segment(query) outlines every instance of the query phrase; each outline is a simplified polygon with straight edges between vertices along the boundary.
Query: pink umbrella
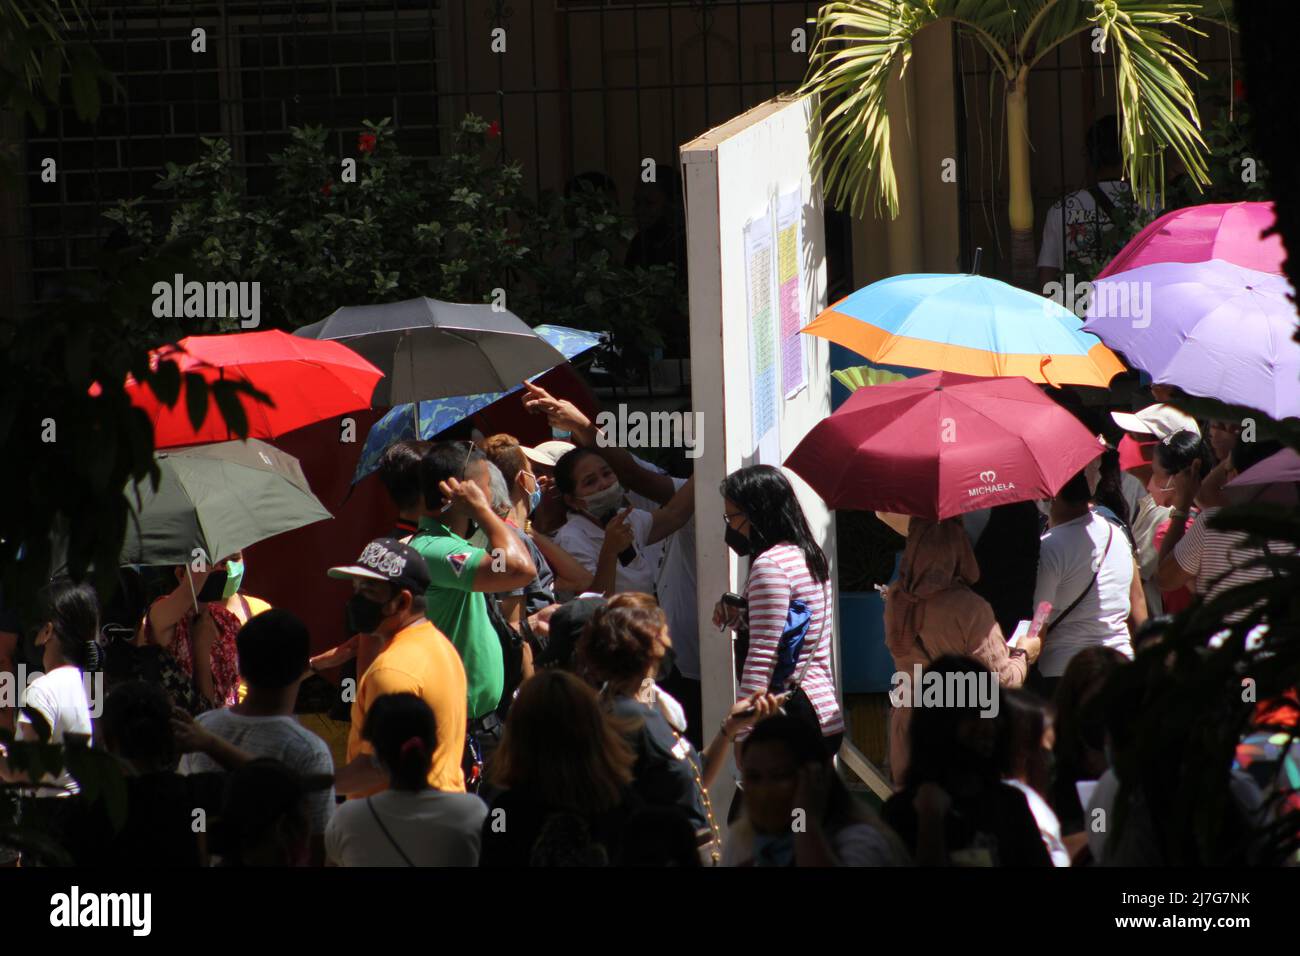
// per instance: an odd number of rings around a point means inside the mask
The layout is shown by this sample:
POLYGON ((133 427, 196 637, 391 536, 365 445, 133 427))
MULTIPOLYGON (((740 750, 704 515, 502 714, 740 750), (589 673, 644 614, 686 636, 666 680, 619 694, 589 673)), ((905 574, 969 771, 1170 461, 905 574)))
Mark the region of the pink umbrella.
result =
POLYGON ((1285 448, 1245 470, 1225 486, 1230 500, 1237 503, 1271 503, 1294 507, 1300 500, 1300 453, 1291 448, 1285 448))
POLYGON ((1159 217, 1130 240, 1098 275, 1098 279, 1145 265, 1163 262, 1191 263, 1219 259, 1253 270, 1281 275, 1286 253, 1280 234, 1261 239, 1261 233, 1275 224, 1273 202, 1238 202, 1192 206, 1174 210, 1159 217))

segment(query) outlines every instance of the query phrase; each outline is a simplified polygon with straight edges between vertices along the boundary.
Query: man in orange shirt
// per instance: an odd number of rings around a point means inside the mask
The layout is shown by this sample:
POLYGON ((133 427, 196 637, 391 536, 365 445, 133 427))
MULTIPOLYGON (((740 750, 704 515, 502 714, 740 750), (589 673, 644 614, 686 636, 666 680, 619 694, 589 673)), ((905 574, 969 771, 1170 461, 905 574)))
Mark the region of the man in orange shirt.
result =
POLYGON ((382 649, 359 681, 352 706, 347 765, 336 773, 336 791, 353 798, 375 793, 388 787, 388 772, 374 761, 372 746, 361 738, 368 710, 381 695, 409 692, 423 699, 434 712, 437 728, 437 742, 428 784, 437 790, 465 792, 462 765, 466 736, 468 690, 465 670, 454 645, 425 617, 425 593, 430 584, 426 561, 412 548, 390 537, 370 541, 354 565, 331 568, 328 576, 353 580, 354 592, 349 609, 356 626, 382 639, 382 649))

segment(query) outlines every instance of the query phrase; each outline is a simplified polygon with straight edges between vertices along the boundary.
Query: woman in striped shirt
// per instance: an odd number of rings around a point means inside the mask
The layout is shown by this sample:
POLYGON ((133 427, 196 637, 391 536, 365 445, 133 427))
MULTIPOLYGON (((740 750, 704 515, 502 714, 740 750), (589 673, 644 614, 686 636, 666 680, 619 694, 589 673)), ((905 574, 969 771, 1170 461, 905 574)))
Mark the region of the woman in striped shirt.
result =
MULTIPOLYGON (((809 718, 816 717, 829 758, 838 751, 845 730, 831 667, 832 614, 828 564, 825 554, 813 539, 801 507, 788 480, 778 468, 758 464, 732 473, 722 483, 727 544, 739 554, 752 558, 746 589, 749 641, 741 673, 737 701, 768 690, 777 661, 777 654, 792 600, 803 601, 812 615, 790 680, 795 680, 809 663, 799 688, 804 694, 792 697, 786 706, 787 712, 798 713, 802 707, 809 718)), ((727 609, 719 603, 714 616, 715 627, 728 621, 727 609)), ((787 691, 789 682, 772 693, 787 691)))

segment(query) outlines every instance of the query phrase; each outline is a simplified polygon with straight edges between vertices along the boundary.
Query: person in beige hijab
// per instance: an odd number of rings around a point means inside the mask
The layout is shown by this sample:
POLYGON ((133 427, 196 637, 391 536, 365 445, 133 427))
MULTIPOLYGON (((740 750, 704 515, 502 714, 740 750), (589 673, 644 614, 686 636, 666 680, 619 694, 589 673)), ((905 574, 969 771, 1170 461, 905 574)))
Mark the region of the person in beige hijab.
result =
MULTIPOLYGON (((1020 648, 1009 648, 989 603, 970 589, 979 577, 979 568, 970 541, 959 517, 942 521, 912 517, 907 527, 907 540, 896 581, 885 591, 885 638, 897 672, 912 677, 915 664, 923 669, 942 655, 968 656, 986 665, 998 678, 1001 687, 1019 688, 1042 647, 1040 638, 1022 638, 1020 648)), ((908 758, 908 732, 911 714, 909 706, 896 706, 891 714, 890 765, 895 785, 903 784, 908 758)))

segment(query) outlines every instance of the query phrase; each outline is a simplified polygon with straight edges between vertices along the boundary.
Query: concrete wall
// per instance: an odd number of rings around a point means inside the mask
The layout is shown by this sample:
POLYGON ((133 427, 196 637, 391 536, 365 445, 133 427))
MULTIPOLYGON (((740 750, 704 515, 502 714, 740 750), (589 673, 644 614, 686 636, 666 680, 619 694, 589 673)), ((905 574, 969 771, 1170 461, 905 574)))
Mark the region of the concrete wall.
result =
MULTIPOLYGON (((744 232, 746 221, 766 210, 770 192, 787 192, 799 183, 803 196, 802 299, 804 324, 825 306, 826 280, 822 198, 808 168, 810 105, 806 100, 772 100, 681 147, 687 207, 693 395, 693 407, 704 414, 704 447, 696 463, 697 569, 705 729, 717 727, 730 705, 734 674, 731 641, 710 624, 713 604, 724 591, 742 591, 747 568, 723 543, 723 502, 717 488, 725 474, 755 462, 751 415, 750 366, 744 232)), ((780 455, 784 458, 813 425, 830 413, 829 343, 808 337, 808 385, 794 397, 779 403, 780 455)), ((832 584, 835 588, 835 517, 800 478, 787 471, 815 536, 832 559, 832 584)), ((720 780, 714 794, 715 806, 726 807, 731 782, 720 780)))

